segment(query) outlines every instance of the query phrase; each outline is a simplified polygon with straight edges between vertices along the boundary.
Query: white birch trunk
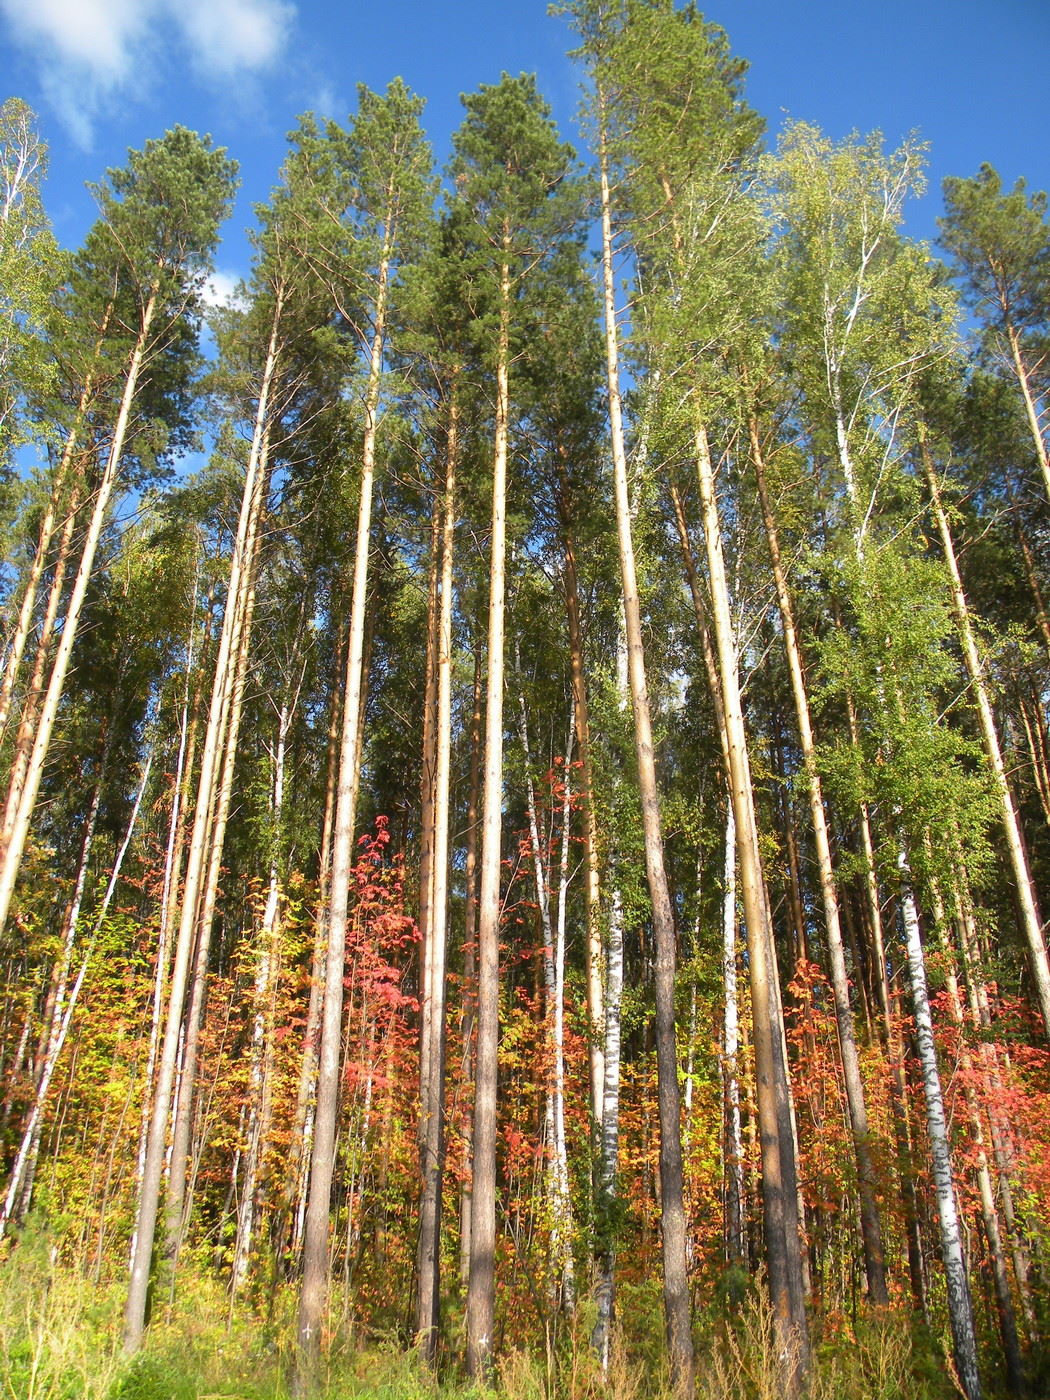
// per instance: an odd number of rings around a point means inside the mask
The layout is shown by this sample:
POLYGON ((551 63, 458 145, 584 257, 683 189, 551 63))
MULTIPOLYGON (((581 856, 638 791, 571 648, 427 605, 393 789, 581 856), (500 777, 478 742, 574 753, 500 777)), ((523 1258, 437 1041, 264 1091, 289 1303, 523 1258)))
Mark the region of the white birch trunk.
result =
POLYGON ((901 878, 901 906, 916 1027, 916 1035, 926 1108, 935 1196, 947 1290, 955 1363, 967 1400, 980 1400, 981 1393, 970 1291, 954 1188, 946 1113, 937 1060, 922 944, 907 855, 903 845, 898 852, 898 867, 901 878))

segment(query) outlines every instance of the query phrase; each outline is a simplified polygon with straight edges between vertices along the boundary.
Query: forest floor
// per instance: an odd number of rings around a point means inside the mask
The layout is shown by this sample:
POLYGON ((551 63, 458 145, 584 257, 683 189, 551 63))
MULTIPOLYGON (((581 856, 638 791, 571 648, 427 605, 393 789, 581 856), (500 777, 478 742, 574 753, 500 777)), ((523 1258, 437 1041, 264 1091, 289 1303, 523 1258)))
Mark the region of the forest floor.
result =
MULTIPOLYGON (((119 1346, 123 1287, 98 1284, 59 1263, 39 1240, 14 1250, 0 1266, 0 1396, 5 1400, 287 1400, 293 1330, 292 1293, 277 1294, 263 1316, 246 1306, 231 1310, 226 1294, 205 1275, 184 1282, 170 1320, 154 1319, 143 1351, 130 1359, 119 1346)), ((334 1329, 318 1400, 588 1400, 670 1400, 658 1326, 646 1344, 617 1352, 607 1382, 602 1380, 586 1339, 586 1319, 554 1347, 504 1351, 491 1391, 467 1384, 453 1373, 438 1381, 399 1340, 365 1337, 349 1322, 334 1329)), ((816 1347, 806 1400, 949 1400, 956 1395, 942 1349, 929 1334, 918 1333, 901 1312, 856 1323, 816 1347)), ((770 1315, 757 1296, 732 1316, 707 1314, 698 1322, 697 1400, 782 1400, 770 1315)))

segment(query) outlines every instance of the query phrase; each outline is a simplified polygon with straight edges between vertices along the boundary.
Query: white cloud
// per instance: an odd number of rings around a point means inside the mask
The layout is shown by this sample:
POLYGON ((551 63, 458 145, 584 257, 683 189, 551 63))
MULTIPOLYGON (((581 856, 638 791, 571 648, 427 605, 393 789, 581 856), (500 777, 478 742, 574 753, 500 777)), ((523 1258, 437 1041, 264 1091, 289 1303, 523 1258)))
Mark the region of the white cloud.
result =
POLYGON ((244 299, 240 294, 241 279, 237 274, 220 269, 215 269, 207 281, 203 290, 202 299, 207 307, 221 307, 225 306, 240 307, 244 305, 244 299))
POLYGON ((107 86, 119 81, 127 73, 133 48, 146 26, 154 0, 37 0, 31 5, 22 0, 0 0, 0 5, 14 32, 26 43, 40 52, 40 56, 90 73, 97 82, 107 86))
POLYGON ((297 7, 288 0, 31 0, 0 0, 0 10, 16 40, 35 54, 41 70, 41 83, 52 105, 79 145, 90 146, 92 122, 101 105, 118 91, 141 86, 158 52, 170 47, 188 54, 191 65, 208 78, 228 80, 268 67, 283 53, 297 7))
POLYGON ((196 63, 207 73, 225 76, 244 69, 253 70, 267 67, 281 52, 295 12, 293 6, 278 0, 173 0, 168 0, 172 17, 182 30, 196 63))

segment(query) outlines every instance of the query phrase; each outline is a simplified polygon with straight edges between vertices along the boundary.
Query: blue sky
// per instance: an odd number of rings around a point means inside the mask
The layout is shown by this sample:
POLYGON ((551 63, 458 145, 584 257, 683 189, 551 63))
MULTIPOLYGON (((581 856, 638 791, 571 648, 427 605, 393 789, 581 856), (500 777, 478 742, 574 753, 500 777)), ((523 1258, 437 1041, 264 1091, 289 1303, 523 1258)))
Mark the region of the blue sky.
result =
MULTIPOLYGON (((319 0, 0 0, 0 28, 9 94, 22 95, 35 109, 52 154, 45 199, 60 241, 78 244, 94 214, 83 183, 124 162, 126 151, 176 123, 208 131, 241 163, 242 190, 217 261, 225 278, 246 272, 249 256, 244 235, 253 203, 266 198, 284 153, 286 133, 302 110, 345 119, 359 81, 380 89, 397 74, 428 100, 425 123, 441 161, 462 114, 458 95, 507 71, 534 71, 566 134, 573 139, 578 75, 565 54, 571 39, 563 22, 547 16, 545 0, 508 0, 501 6, 470 0, 442 5, 406 0, 328 2, 319 0)), ((703 12, 726 29, 734 50, 751 62, 747 97, 765 116, 773 135, 788 115, 817 123, 834 137, 879 127, 893 143, 915 129, 931 146, 930 195, 910 212, 909 227, 917 236, 934 237, 941 177, 972 174, 988 159, 1009 183, 1024 174, 1031 188, 1050 188, 1046 80, 1050 43, 1050 0, 924 0, 763 0, 712 0, 703 12)))

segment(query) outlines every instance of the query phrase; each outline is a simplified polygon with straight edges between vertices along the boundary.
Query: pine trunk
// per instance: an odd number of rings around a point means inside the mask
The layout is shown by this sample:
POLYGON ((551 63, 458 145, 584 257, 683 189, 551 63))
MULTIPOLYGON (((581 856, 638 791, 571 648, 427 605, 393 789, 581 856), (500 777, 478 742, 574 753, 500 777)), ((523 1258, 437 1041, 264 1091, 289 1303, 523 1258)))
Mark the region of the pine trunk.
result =
POLYGON ((737 831, 741 899, 748 938, 755 1060, 757 1106, 762 1147, 762 1186, 769 1285, 777 1325, 783 1383, 794 1393, 809 1360, 803 1265, 798 1213, 798 1179, 777 967, 761 866, 733 630, 710 451, 705 429, 698 425, 695 443, 714 630, 729 749, 729 777, 737 831))
POLYGON ((660 1132, 660 1192, 664 1306, 672 1385, 680 1397, 692 1396, 694 1381, 694 1351, 691 1331, 677 1054, 675 1039, 675 929, 663 858, 663 846, 636 577, 622 417, 611 208, 604 135, 600 133, 603 304, 611 449, 627 646, 629 683, 634 721, 636 759, 643 823, 647 876, 652 905, 656 960, 656 1035, 660 1132))
POLYGON ((830 837, 819 772, 800 648, 794 618, 794 610, 780 551, 779 538, 767 488, 764 461, 757 426, 753 417, 748 419, 751 450, 775 582, 806 779, 823 905, 839 1044, 857 1171, 861 1229, 870 1301, 882 1307, 889 1302, 874 1170, 869 1143, 870 1137, 866 1102, 857 1049, 842 935, 838 892, 832 862, 830 837))
POLYGON ((1050 1040, 1050 964, 1016 808, 1009 787, 994 715, 974 634, 948 520, 943 507, 935 470, 924 434, 920 441, 931 505, 951 580, 953 607, 965 665, 972 685, 985 752, 999 804, 1024 935, 1028 947, 1030 969, 1046 1035, 1050 1040))
POLYGON ((360 483, 335 821, 333 832, 331 888, 311 1164, 303 1242, 303 1270, 298 1313, 294 1391, 302 1396, 316 1388, 321 1352, 321 1334, 329 1276, 329 1222, 332 1180, 334 1175, 343 997, 343 974, 364 715, 364 660, 377 421, 383 359, 392 230, 388 227, 376 289, 374 327, 365 402, 365 426, 360 483))
POLYGON ((478 980, 472 1163, 470 1255, 466 1305, 466 1357, 468 1373, 479 1383, 488 1379, 493 1361, 495 1300, 496 1180, 500 886, 502 807, 507 438, 509 410, 510 265, 506 258, 510 234, 504 231, 504 260, 500 269, 500 311, 490 553, 484 767, 481 824, 480 884, 478 906, 478 980))
POLYGON ((66 609, 64 622, 53 660, 50 679, 37 722, 33 744, 15 811, 10 814, 10 827, 5 816, 4 843, 0 868, 0 933, 5 928, 40 783, 64 689, 80 619, 94 567, 95 556, 118 477, 129 421, 157 307, 157 292, 153 290, 143 308, 139 330, 128 367, 107 460, 95 498, 76 575, 66 609))
POLYGON ((188 853, 179 928, 175 943, 164 1036, 153 1097, 149 1136, 139 1194, 130 1282, 124 1320, 124 1347, 129 1353, 139 1350, 144 1330, 149 1277, 160 1198, 162 1172, 186 989, 197 926, 198 905, 204 873, 204 859, 234 667, 236 631, 239 625, 236 603, 251 565, 250 542, 258 523, 253 514, 263 499, 257 486, 263 470, 262 451, 269 418, 270 391, 277 361, 282 302, 278 296, 262 374, 254 428, 231 563, 227 605, 217 653, 208 721, 203 745, 195 811, 188 853))
POLYGON ((428 977, 423 992, 429 1010, 423 1022, 429 1037, 427 1084, 421 1086, 423 1129, 421 1136, 423 1183, 417 1265, 418 1285, 416 1325, 417 1340, 429 1360, 435 1360, 440 1326, 440 1236, 445 1139, 444 1130, 444 1090, 446 1047, 446 974, 452 727, 453 566, 458 454, 458 407, 453 386, 449 410, 446 473, 440 543, 441 563, 436 638, 436 685, 433 847, 430 889, 428 977))

